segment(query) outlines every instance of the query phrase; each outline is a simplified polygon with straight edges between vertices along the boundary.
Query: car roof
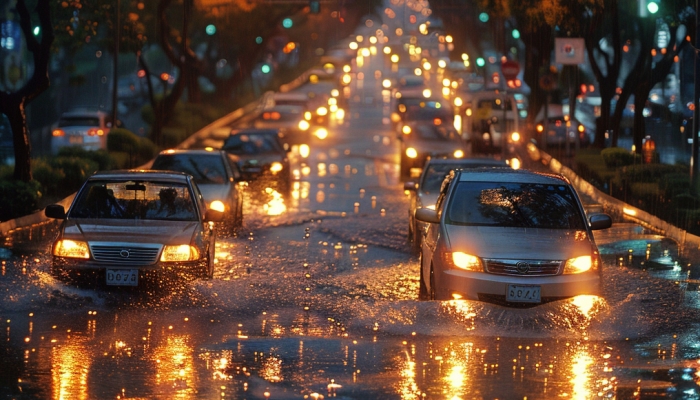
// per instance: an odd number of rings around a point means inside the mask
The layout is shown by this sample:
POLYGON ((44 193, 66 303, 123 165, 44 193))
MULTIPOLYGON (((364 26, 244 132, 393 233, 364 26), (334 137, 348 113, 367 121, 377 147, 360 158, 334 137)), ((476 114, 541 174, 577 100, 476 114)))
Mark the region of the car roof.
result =
POLYGON ((235 129, 231 131, 230 136, 237 135, 250 134, 250 135, 254 134, 263 135, 275 135, 279 137, 281 132, 280 129, 270 128, 245 128, 237 130, 235 129))
POLYGON ((205 155, 218 155, 227 154, 234 158, 238 158, 237 156, 229 153, 221 149, 168 149, 160 152, 158 155, 196 155, 200 156, 205 155))
POLYGON ((483 157, 473 157, 471 158, 463 158, 459 159, 451 158, 432 158, 426 161, 425 167, 436 164, 449 165, 468 165, 472 164, 477 165, 486 165, 501 166, 506 167, 509 165, 504 161, 491 158, 483 157))
POLYGON ((515 170, 504 168, 480 168, 478 169, 471 169, 457 170, 454 172, 458 175, 456 179, 461 182, 466 181, 491 182, 533 183, 542 184, 570 184, 568 179, 561 175, 547 173, 543 173, 524 169, 515 170))
POLYGON ((80 109, 74 109, 76 110, 67 111, 62 113, 61 115, 62 117, 79 116, 102 116, 106 117, 107 113, 98 110, 80 109))
POLYGON ((117 181, 136 180, 149 180, 168 181, 178 183, 187 184, 189 181, 189 175, 182 172, 159 170, 135 170, 121 170, 99 171, 88 178, 88 180, 113 180, 117 181))

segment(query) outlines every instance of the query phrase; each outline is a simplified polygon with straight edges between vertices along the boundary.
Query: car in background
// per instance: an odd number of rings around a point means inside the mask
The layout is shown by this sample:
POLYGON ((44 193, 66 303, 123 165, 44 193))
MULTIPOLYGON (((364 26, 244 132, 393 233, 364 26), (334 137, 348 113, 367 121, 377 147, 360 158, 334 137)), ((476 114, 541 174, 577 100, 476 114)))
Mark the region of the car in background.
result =
POLYGON ((400 144, 400 175, 403 179, 419 175, 415 171, 422 168, 428 158, 440 157, 463 158, 468 154, 467 144, 453 126, 436 121, 437 122, 423 122, 409 123, 404 125, 398 137, 400 144))
POLYGON ((446 100, 434 98, 416 97, 403 97, 396 99, 391 117, 394 128, 399 132, 405 124, 412 122, 431 122, 437 124, 453 125, 454 121, 453 111, 446 100))
POLYGON ((106 149, 107 145, 107 136, 112 125, 110 116, 106 113, 102 111, 80 110, 73 110, 62 114, 56 126, 52 129, 51 150, 53 154, 57 154, 59 149, 63 147, 80 147, 86 150, 93 150, 106 149))
POLYGON ((572 148, 576 146, 587 148, 592 142, 591 137, 585 126, 575 118, 570 118, 570 116, 565 114, 562 105, 549 105, 546 120, 544 114, 544 107, 538 114, 536 120, 536 133, 535 138, 541 146, 563 147, 567 145, 567 141, 572 148))
POLYGON ((279 106, 284 106, 288 105, 301 106, 304 108, 304 119, 308 122, 310 126, 321 126, 325 127, 329 126, 330 112, 328 103, 332 96, 320 94, 313 92, 306 94, 298 92, 285 92, 283 93, 274 93, 270 95, 266 102, 265 109, 270 109, 279 106))
POLYGON ((505 161, 492 158, 482 157, 475 157, 473 158, 452 159, 448 158, 430 158, 423 167, 420 177, 415 181, 408 181, 404 183, 404 189, 410 193, 410 198, 408 211, 409 221, 408 237, 414 251, 419 251, 421 244, 422 234, 426 227, 425 223, 416 220, 414 216, 416 210, 424 207, 434 209, 443 182, 445 178, 452 170, 459 169, 486 168, 511 168, 505 161))
POLYGON ((283 131, 284 135, 284 140, 288 145, 306 143, 309 138, 310 123, 306 120, 305 115, 308 112, 306 107, 298 105, 275 105, 263 110, 260 114, 253 122, 253 127, 257 129, 273 129, 283 131))
POLYGON ((211 279, 213 277, 216 234, 215 222, 222 221, 223 212, 208 208, 193 178, 188 174, 176 172, 140 170, 117 170, 96 173, 87 179, 77 193, 67 211, 60 204, 48 205, 45 210, 46 217, 62 220, 57 236, 52 245, 52 274, 60 279, 79 280, 94 283, 101 281, 108 286, 140 286, 145 278, 155 276, 158 282, 164 277, 211 279))
POLYGON ((186 149, 169 149, 159 153, 152 162, 151 169, 183 172, 191 175, 204 197, 206 204, 210 207, 215 206, 214 202, 219 202, 223 204, 225 221, 232 226, 241 226, 243 219, 243 197, 238 183, 245 180, 239 166, 239 158, 222 150, 186 149))
POLYGON ((434 209, 427 207, 416 209, 415 219, 429 224, 421 246, 420 289, 419 294, 420 299, 453 300, 465 299, 485 301, 514 306, 531 306, 581 295, 600 295, 602 262, 591 231, 611 227, 612 221, 608 214, 594 213, 587 215, 577 194, 570 181, 562 176, 525 170, 489 169, 452 170, 443 183, 434 209))
POLYGON ((252 183, 261 184, 284 195, 288 194, 291 188, 291 169, 287 150, 282 142, 282 133, 275 129, 244 129, 240 130, 233 130, 230 135, 224 142, 221 149, 238 157, 241 171, 249 177, 252 183))

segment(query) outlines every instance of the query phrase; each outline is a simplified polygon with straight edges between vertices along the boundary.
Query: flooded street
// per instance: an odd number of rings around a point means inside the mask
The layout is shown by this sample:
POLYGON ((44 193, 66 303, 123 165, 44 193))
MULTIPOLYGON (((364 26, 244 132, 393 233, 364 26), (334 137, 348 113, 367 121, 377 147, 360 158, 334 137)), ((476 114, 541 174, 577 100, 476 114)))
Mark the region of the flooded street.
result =
MULTIPOLYGON (((640 231, 627 238, 601 234, 599 245, 603 259, 603 297, 584 296, 527 308, 513 308, 475 301, 418 301, 419 261, 407 241, 409 199, 399 178, 398 143, 386 120, 378 82, 367 73, 368 80, 354 89, 346 122, 334 128, 332 138, 312 145, 308 156, 295 147, 290 154, 295 178, 289 197, 251 185, 245 192, 243 227, 218 236, 214 280, 147 282, 146 290, 81 287, 58 282, 50 275, 49 237, 31 239, 31 251, 3 251, 0 278, 0 399, 443 399, 693 399, 700 398, 696 382, 700 357, 697 260, 678 260, 675 244, 640 231)), ((627 233, 638 227, 617 225, 627 233)))

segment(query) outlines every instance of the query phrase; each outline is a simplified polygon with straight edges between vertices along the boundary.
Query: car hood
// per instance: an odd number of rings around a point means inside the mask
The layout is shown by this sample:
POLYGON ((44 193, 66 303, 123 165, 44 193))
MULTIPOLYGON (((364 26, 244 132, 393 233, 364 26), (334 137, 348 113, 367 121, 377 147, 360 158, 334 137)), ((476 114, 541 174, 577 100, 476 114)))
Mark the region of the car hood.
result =
POLYGON ((446 225, 446 239, 451 251, 461 251, 484 258, 559 260, 563 260, 578 256, 591 254, 592 242, 585 231, 530 228, 516 228, 446 225))
POLYGON ((86 220, 78 219, 76 220, 66 220, 63 232, 64 238, 81 240, 89 242, 119 242, 142 243, 185 244, 190 243, 193 236, 201 227, 197 221, 169 221, 147 220, 124 220, 106 219, 86 220))

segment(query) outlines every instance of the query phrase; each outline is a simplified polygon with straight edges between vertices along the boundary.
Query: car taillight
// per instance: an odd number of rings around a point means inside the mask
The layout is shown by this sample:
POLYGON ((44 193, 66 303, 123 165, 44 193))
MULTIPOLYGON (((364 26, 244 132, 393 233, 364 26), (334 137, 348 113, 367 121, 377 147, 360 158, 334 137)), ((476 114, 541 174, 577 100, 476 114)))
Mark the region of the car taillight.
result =
POLYGON ((61 129, 54 129, 52 132, 52 136, 55 137, 60 137, 65 136, 65 131, 64 131, 61 129))
POLYGON ((105 133, 103 129, 99 128, 90 128, 89 130, 88 128, 87 134, 90 136, 103 136, 104 134, 105 133))

